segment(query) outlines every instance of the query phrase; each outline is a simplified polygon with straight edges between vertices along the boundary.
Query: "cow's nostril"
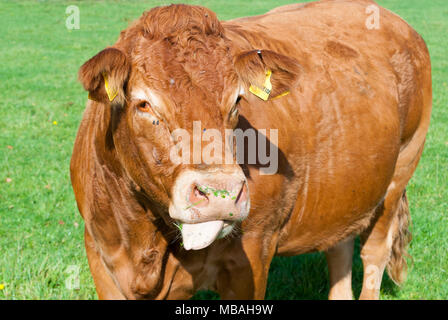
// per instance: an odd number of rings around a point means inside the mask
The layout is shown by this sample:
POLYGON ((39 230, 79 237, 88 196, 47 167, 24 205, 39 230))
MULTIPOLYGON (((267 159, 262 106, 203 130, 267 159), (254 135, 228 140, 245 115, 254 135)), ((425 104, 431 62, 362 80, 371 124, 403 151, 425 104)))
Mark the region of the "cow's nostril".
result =
POLYGON ((243 202, 247 200, 247 185, 244 181, 242 188, 241 188, 239 193, 235 201, 235 204, 238 204, 243 202))
POLYGON ((205 192, 201 190, 196 186, 195 187, 195 193, 199 194, 197 195, 199 196, 207 198, 207 196, 205 192))
POLYGON ((195 185, 194 185, 190 193, 188 200, 190 204, 190 206, 195 207, 203 207, 207 205, 209 200, 207 195, 199 186, 195 185))

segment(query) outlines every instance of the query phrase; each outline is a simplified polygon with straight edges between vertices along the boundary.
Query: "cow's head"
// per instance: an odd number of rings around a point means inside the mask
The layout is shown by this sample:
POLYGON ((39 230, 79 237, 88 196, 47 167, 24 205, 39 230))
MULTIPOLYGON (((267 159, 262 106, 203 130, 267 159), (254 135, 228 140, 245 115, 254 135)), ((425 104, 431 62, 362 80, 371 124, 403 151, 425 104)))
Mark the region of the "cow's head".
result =
POLYGON ((231 165, 225 160, 229 153, 225 141, 220 141, 222 148, 207 148, 219 135, 224 140, 226 136, 226 129, 234 129, 238 122, 238 106, 241 100, 246 101, 249 85, 262 87, 269 69, 272 73, 273 96, 285 91, 295 81, 299 67, 296 61, 271 51, 238 49, 226 36, 223 28, 212 11, 202 7, 179 5, 159 7, 146 13, 135 23, 122 33, 117 45, 105 49, 89 60, 80 68, 79 77, 90 98, 111 109, 113 128, 113 144, 119 159, 127 174, 154 204, 166 222, 176 223, 181 230, 185 249, 201 249, 212 243, 216 238, 223 237, 231 232, 236 222, 248 217, 250 206, 248 184, 241 168, 235 161, 235 154, 230 149, 230 157, 234 160, 231 165), (178 163, 172 159, 179 144, 179 137, 173 134, 180 129, 189 134, 190 163, 178 163), (204 160, 204 155, 212 149, 212 161, 204 160))

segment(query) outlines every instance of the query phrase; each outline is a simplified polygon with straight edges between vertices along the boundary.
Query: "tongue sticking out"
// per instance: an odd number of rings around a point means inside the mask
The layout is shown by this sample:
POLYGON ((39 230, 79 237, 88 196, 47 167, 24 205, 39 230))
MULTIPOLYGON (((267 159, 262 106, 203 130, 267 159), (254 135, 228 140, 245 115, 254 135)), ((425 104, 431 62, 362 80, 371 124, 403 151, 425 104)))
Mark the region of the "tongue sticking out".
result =
POLYGON ((200 223, 194 224, 190 224, 184 223, 182 227, 182 231, 183 245, 186 250, 198 250, 204 248, 208 246, 215 240, 222 229, 224 222, 221 220, 216 220, 200 223))

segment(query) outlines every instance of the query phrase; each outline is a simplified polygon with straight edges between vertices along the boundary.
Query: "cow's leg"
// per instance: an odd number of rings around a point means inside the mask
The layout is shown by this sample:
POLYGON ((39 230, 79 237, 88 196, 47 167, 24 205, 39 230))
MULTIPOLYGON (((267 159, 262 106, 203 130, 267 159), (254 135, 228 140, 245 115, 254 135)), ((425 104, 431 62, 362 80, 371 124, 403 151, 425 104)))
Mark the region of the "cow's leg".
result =
POLYGON ((364 270, 363 286, 360 299, 379 299, 381 283, 384 271, 387 265, 390 277, 397 283, 401 283, 405 277, 406 265, 404 258, 406 247, 410 240, 410 234, 408 230, 409 218, 409 211, 405 191, 399 191, 390 189, 382 206, 377 209, 376 216, 372 224, 361 236, 362 247, 361 254, 364 270))
POLYGON ((248 237, 243 240, 243 244, 244 250, 249 260, 251 268, 253 281, 254 284, 253 299, 259 300, 264 299, 266 291, 269 270, 271 262, 276 252, 278 235, 277 233, 270 236, 260 237, 248 237))
POLYGON ((326 251, 326 256, 329 270, 330 280, 330 286, 329 299, 334 300, 353 300, 352 287, 352 267, 354 244, 354 239, 350 238, 340 242, 333 247, 326 251))
POLYGON ((217 286, 218 292, 222 299, 254 299, 259 300, 264 299, 265 295, 270 264, 275 253, 277 242, 277 235, 270 237, 244 236, 242 242, 231 248, 228 260, 231 263, 226 263, 226 267, 221 270, 218 276, 217 286))
MULTIPOLYGON (((241 299, 245 300, 254 299, 254 283, 251 268, 249 264, 245 263, 237 262, 237 264, 229 268, 224 268, 219 272, 217 282, 217 291, 219 294, 221 299, 226 300, 230 300, 241 299)), ((245 259, 239 256, 236 256, 236 260, 245 259)))
POLYGON ((85 230, 85 245, 90 269, 96 288, 97 293, 99 299, 104 300, 121 300, 125 298, 121 292, 120 292, 107 272, 96 250, 94 245, 93 240, 87 230, 85 230))

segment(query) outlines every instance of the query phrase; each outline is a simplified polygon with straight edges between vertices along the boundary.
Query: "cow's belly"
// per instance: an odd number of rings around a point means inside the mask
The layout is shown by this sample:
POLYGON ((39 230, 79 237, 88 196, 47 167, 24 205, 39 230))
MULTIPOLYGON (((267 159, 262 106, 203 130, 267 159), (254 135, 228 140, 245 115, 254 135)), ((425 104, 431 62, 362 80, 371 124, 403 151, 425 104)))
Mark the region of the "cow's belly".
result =
POLYGON ((370 175, 362 175, 352 172, 352 176, 347 183, 337 185, 324 183, 320 183, 315 179, 308 177, 308 184, 301 186, 294 207, 288 221, 280 232, 277 254, 282 255, 295 255, 318 250, 319 251, 328 249, 345 237, 352 235, 357 235, 367 227, 377 206, 381 204, 391 180, 391 176, 388 172, 394 169, 392 162, 389 167, 370 175), (359 183, 349 181, 359 179, 359 183))
MULTIPOLYGON (((367 227, 376 207, 380 205, 392 180, 400 148, 399 115, 390 114, 386 119, 367 115, 362 119, 363 126, 356 128, 354 123, 362 120, 355 117, 347 120, 345 124, 337 124, 336 121, 326 129, 319 130, 312 142, 301 146, 301 144, 291 150, 288 156, 289 161, 294 168, 296 184, 294 204, 287 222, 282 229, 279 239, 278 253, 287 255, 327 249, 348 235, 358 234, 367 227)), ((383 109, 395 109, 384 105, 383 109)))

